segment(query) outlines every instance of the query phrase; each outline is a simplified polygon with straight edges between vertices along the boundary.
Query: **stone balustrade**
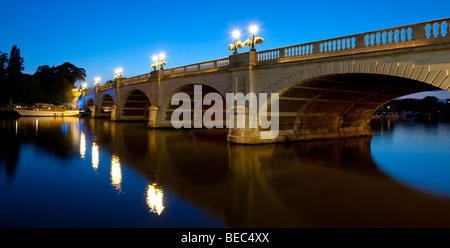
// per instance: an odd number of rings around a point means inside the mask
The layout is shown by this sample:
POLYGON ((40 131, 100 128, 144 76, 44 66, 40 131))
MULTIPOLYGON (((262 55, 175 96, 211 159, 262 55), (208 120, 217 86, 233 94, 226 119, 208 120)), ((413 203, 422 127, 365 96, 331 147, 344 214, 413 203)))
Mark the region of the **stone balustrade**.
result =
MULTIPOLYGON (((291 46, 262 51, 256 53, 256 61, 257 65, 271 64, 326 57, 340 55, 387 50, 405 47, 409 47, 432 44, 450 40, 450 18, 436 20, 402 26, 336 38, 291 46)), ((228 69, 230 62, 228 57, 220 59, 209 61, 178 67, 168 69, 164 69, 162 75, 165 77, 173 77, 191 74, 223 70, 228 69)), ((134 77, 121 79, 122 84, 133 84, 148 81, 152 73, 148 73, 134 77)), ((99 87, 99 90, 103 90, 110 86, 105 85, 99 87)))
POLYGON ((100 91, 103 91, 109 89, 113 87, 113 84, 111 83, 109 84, 107 84, 99 86, 96 88, 100 91))
POLYGON ((446 40, 450 39, 450 18, 435 20, 431 21, 380 30, 325 40, 263 51, 257 53, 257 58, 258 64, 267 64, 307 59, 337 55, 341 55, 344 53, 354 53, 388 49, 422 45, 434 42, 440 42, 442 38, 446 40))
POLYGON ((229 60, 228 58, 224 58, 222 59, 214 60, 195 64, 178 67, 169 69, 165 69, 163 73, 164 76, 177 76, 186 74, 191 73, 196 73, 208 71, 213 71, 222 69, 226 69, 229 64, 229 60))
POLYGON ((151 77, 151 73, 146 73, 148 74, 145 74, 129 78, 125 78, 121 79, 122 84, 129 84, 141 82, 146 81, 151 77))
MULTIPOLYGON (((215 60, 194 64, 173 68, 163 70, 163 76, 181 76, 186 74, 203 72, 208 71, 213 71, 222 69, 226 69, 229 64, 229 58, 225 58, 221 59, 215 60)), ((138 76, 127 78, 122 78, 121 83, 125 85, 130 84, 138 83, 147 81, 151 77, 151 73, 146 73, 148 74, 143 74, 138 76)), ((99 86, 102 87, 104 86, 99 86)))

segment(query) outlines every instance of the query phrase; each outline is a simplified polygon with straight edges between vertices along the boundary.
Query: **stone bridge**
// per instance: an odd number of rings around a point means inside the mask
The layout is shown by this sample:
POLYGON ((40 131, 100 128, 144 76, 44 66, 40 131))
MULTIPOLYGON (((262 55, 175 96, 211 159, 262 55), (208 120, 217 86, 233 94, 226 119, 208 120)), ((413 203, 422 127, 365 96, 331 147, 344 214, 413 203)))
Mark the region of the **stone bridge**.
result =
MULTIPOLYGON (((442 89, 450 91, 450 18, 442 19, 303 44, 257 52, 253 51, 231 55, 227 58, 210 61, 174 68, 154 71, 150 73, 129 78, 119 78, 112 83, 85 90, 83 96, 83 106, 92 112, 91 117, 107 117, 114 121, 142 120, 147 121, 150 128, 171 128, 171 113, 180 106, 170 104, 174 93, 183 92, 194 98, 194 85, 202 85, 203 95, 212 92, 219 93, 224 100, 227 93, 273 93, 279 93, 279 132, 277 137, 272 139, 261 139, 262 128, 247 126, 243 128, 230 127, 227 141, 236 143, 249 144, 350 137, 371 135, 370 122, 372 114, 383 104, 404 95, 425 91, 442 89)), ((192 101, 191 110, 195 107, 192 101)))

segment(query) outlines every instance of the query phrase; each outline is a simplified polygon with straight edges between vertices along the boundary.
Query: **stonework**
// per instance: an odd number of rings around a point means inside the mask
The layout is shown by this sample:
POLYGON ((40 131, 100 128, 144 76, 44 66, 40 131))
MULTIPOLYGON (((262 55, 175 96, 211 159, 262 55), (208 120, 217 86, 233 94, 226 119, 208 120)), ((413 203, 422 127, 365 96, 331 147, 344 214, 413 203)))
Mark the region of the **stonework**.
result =
POLYGON ((171 98, 175 93, 188 89, 194 85, 203 85, 225 97, 225 93, 280 93, 280 128, 278 137, 271 140, 261 140, 258 135, 261 130, 257 128, 229 128, 228 142, 247 144, 253 144, 302 140, 342 138, 371 135, 370 126, 370 119, 375 110, 384 103, 403 95, 429 90, 450 90, 450 37, 449 30, 450 18, 432 21, 298 45, 259 52, 248 52, 231 55, 227 58, 174 68, 156 71, 135 77, 119 79, 113 84, 100 86, 93 90, 87 90, 83 96, 84 104, 94 102, 92 117, 110 117, 112 121, 135 120, 146 120, 150 128, 170 128, 171 98), (103 102, 107 94, 113 99, 113 104, 103 102), (110 107, 112 112, 101 111, 110 107))

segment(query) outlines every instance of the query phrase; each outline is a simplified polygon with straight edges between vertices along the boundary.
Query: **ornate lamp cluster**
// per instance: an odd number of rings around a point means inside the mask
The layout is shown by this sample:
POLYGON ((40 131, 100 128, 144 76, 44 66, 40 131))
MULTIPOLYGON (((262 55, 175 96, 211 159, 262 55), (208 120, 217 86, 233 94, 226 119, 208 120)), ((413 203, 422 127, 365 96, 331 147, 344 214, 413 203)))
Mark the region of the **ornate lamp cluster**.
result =
POLYGON ((96 77, 95 80, 94 86, 95 84, 95 86, 99 86, 101 82, 100 83, 101 79, 100 77, 96 77))
POLYGON ((256 51, 255 47, 254 46, 255 44, 258 45, 263 43, 263 38, 254 36, 257 34, 258 28, 257 26, 253 24, 249 29, 249 30, 251 34, 252 40, 247 39, 245 42, 238 41, 238 40, 240 36, 240 31, 238 30, 234 30, 232 34, 232 35, 234 39, 234 45, 232 44, 229 45, 229 50, 235 52, 232 54, 237 54, 237 48, 241 49, 245 46, 253 47, 249 50, 252 51, 256 51))
POLYGON ((116 79, 119 79, 123 76, 122 71, 123 73, 123 69, 121 68, 119 68, 115 70, 115 74, 117 74, 113 77, 116 79))
POLYGON ((161 70, 165 70, 163 68, 164 65, 166 65, 166 62, 164 61, 165 55, 164 53, 160 53, 157 57, 157 55, 154 55, 152 58, 154 62, 151 66, 155 71, 156 69, 156 67, 160 67, 161 70), (157 61, 160 60, 159 62, 157 61))

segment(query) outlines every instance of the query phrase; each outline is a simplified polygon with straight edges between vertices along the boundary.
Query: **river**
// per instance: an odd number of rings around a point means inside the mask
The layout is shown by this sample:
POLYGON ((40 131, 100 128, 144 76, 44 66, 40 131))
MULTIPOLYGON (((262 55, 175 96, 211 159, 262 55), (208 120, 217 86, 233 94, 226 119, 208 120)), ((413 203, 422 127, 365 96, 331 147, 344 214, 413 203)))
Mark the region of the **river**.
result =
POLYGON ((373 137, 327 141, 303 142, 249 146, 235 145, 226 143, 226 129, 148 130, 143 122, 112 122, 106 119, 76 118, 21 117, 0 119, 1 146, 0 153, 0 227, 450 227, 450 123, 438 122, 419 122, 411 120, 379 120, 372 123, 373 137))

